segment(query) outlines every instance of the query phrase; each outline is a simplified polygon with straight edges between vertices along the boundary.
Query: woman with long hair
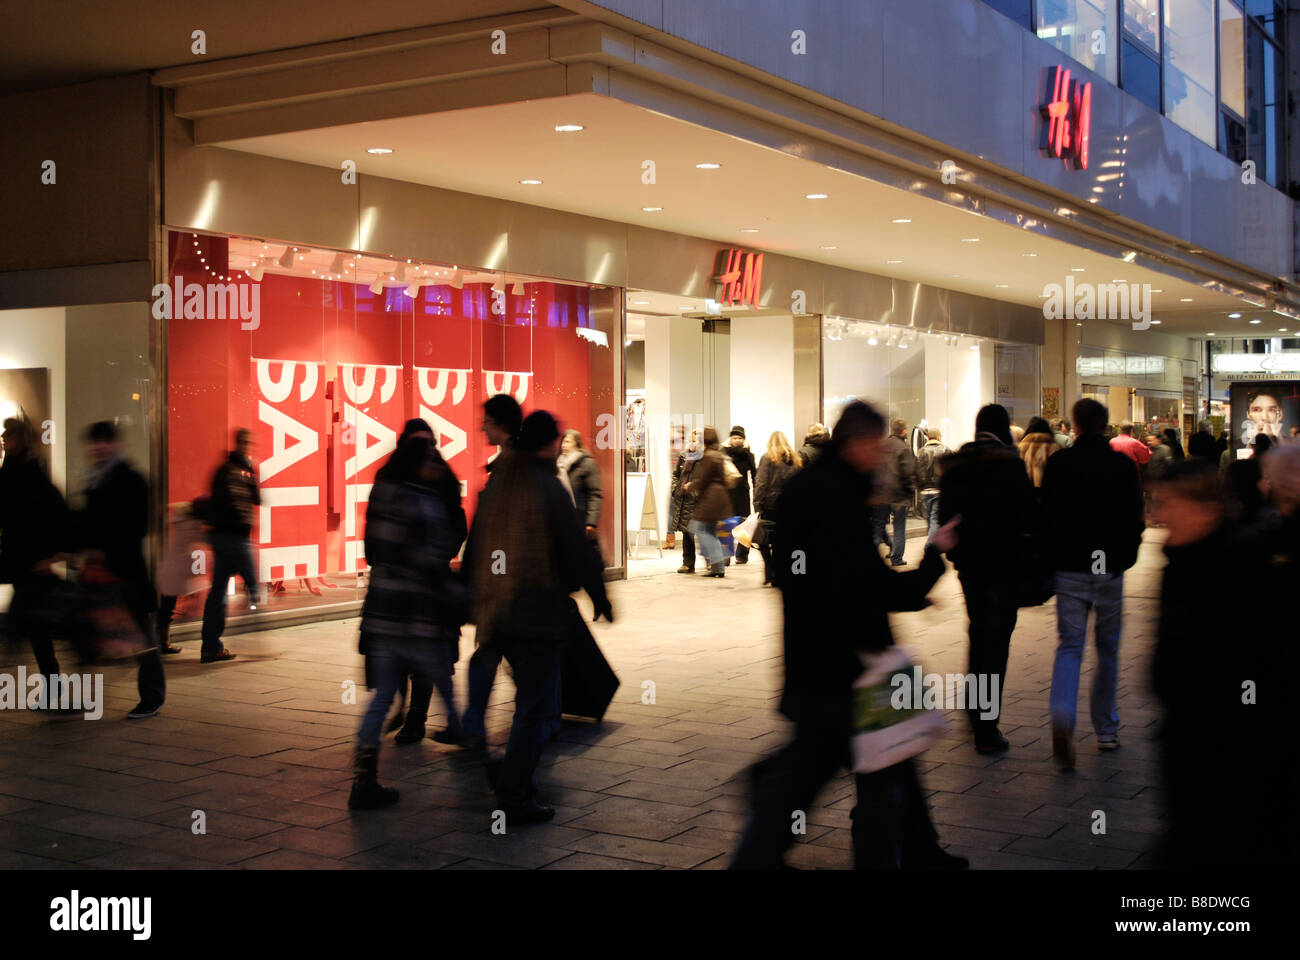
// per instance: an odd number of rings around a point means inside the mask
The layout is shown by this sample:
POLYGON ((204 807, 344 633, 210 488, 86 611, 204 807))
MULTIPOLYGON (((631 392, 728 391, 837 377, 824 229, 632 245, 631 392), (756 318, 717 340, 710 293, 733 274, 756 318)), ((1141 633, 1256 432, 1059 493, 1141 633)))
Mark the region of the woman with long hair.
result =
POLYGON ((1044 467, 1048 457, 1061 449, 1056 442, 1049 423, 1044 418, 1035 417, 1030 420, 1025 434, 1018 444, 1018 449, 1022 460, 1025 464, 1028 475, 1036 490, 1041 488, 1044 467))
POLYGON ((586 627, 570 594, 583 586, 592 598, 597 614, 613 620, 599 565, 578 523, 572 502, 556 475, 560 435, 555 419, 546 411, 535 411, 525 419, 513 448, 501 452, 490 483, 481 494, 465 557, 465 567, 473 592, 472 613, 478 643, 494 643, 511 664, 516 685, 514 720, 503 759, 489 762, 488 774, 510 824, 550 821, 555 810, 538 799, 534 774, 556 714, 556 687, 560 646, 574 630, 586 627))
POLYGON ((759 530, 756 536, 759 550, 764 562, 764 585, 772 585, 772 541, 776 530, 778 501, 786 483, 803 465, 801 455, 793 449, 784 433, 777 431, 772 433, 769 439, 766 452, 760 459, 758 466, 754 505, 759 515, 759 530))
POLYGON ((412 714, 417 691, 439 685, 451 714, 449 661, 455 663, 460 618, 447 612, 446 600, 436 586, 448 580, 448 564, 459 548, 463 527, 452 518, 443 498, 435 492, 439 472, 433 442, 426 437, 412 436, 405 439, 377 477, 370 496, 366 516, 365 549, 371 572, 361 628, 367 640, 368 673, 375 690, 358 733, 354 780, 348 805, 354 809, 380 808, 398 801, 398 790, 382 787, 377 780, 378 751, 384 720, 398 688, 408 674, 413 678, 412 714))

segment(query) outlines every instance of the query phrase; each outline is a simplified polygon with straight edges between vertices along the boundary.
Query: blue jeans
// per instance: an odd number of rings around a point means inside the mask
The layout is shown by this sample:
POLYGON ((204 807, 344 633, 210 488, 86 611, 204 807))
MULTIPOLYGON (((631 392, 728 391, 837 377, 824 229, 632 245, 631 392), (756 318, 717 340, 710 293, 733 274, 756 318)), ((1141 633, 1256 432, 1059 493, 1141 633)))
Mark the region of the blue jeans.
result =
POLYGON ((469 703, 461 719, 463 732, 469 736, 485 736, 485 712, 502 655, 499 647, 490 640, 488 643, 479 645, 471 656, 468 667, 469 703))
POLYGON ((1050 698, 1050 709, 1053 726, 1073 731, 1075 724, 1080 672, 1090 607, 1096 610, 1094 636, 1098 660, 1094 673, 1091 692, 1090 709, 1094 731, 1099 740, 1116 740, 1119 723, 1117 704, 1118 658, 1122 620, 1123 574, 1101 575, 1073 572, 1058 572, 1056 579, 1057 613, 1059 642, 1055 658, 1050 698))
POLYGON ((883 542, 888 542, 891 547, 890 561, 897 566, 902 564, 906 540, 906 528, 907 506, 885 504, 872 507, 873 545, 877 548, 883 542), (886 527, 892 515, 893 523, 893 538, 888 537, 886 527))
POLYGON ((710 565, 723 563, 726 555, 720 541, 716 535, 716 522, 710 521, 691 520, 691 529, 698 542, 699 550, 710 565))
POLYGON ((920 516, 928 522, 928 528, 927 535, 931 537, 940 526, 939 501, 939 493, 921 495, 919 504, 920 516))
POLYGON ((358 735, 358 744, 363 747, 378 747, 387 715, 399 687, 409 673, 413 685, 424 685, 431 690, 437 669, 431 644, 414 641, 398 641, 380 635, 372 636, 367 656, 370 661, 370 676, 375 685, 372 698, 363 717, 358 735))
POLYGON ((499 638, 499 647, 513 670, 516 687, 514 719, 496 784, 497 798, 504 808, 523 806, 534 800, 536 792, 535 773, 553 725, 558 719, 556 697, 560 656, 554 641, 517 639, 503 636, 499 638))
POLYGON ((258 592, 258 576, 254 568, 251 546, 248 535, 214 534, 210 537, 214 555, 212 584, 205 604, 201 636, 202 640, 201 653, 206 655, 219 653, 222 648, 221 638, 226 622, 227 589, 230 579, 237 575, 242 579, 251 602, 256 600, 258 592))

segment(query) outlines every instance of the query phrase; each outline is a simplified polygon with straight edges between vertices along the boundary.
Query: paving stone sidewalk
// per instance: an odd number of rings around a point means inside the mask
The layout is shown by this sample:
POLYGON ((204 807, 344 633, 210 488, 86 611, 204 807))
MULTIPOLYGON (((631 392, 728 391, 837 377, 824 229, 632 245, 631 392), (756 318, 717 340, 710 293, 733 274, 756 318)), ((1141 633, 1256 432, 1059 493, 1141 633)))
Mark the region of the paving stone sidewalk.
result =
MULTIPOLYGON (((790 728, 777 712, 781 678, 779 594, 762 586, 761 560, 730 568, 722 581, 672 574, 678 561, 665 553, 661 573, 610 585, 618 622, 593 629, 623 684, 602 724, 567 723, 538 773, 545 797, 558 808, 554 823, 491 833, 493 803, 481 764, 431 740, 399 749, 385 742, 380 779, 401 789, 401 802, 387 810, 353 814, 347 808, 352 740, 367 699, 353 620, 285 628, 229 638, 237 661, 200 666, 196 640, 168 662, 168 700, 162 714, 144 721, 124 719, 136 700, 134 670, 107 668, 103 720, 46 719, 25 711, 0 711, 0 868, 169 868, 724 869, 745 821, 744 768, 785 742, 790 728), (646 681, 654 683, 654 704, 642 703, 646 681), (347 683, 356 685, 356 704, 343 702, 347 683), (198 810, 206 821, 205 835, 192 830, 198 810)), ((960 717, 950 716, 946 738, 922 757, 922 777, 942 842, 980 868, 1082 869, 1143 867, 1160 825, 1160 800, 1152 737, 1157 714, 1147 682, 1162 561, 1157 532, 1149 532, 1138 566, 1127 575, 1119 698, 1122 750, 1101 755, 1088 728, 1087 695, 1096 654, 1089 648, 1081 684, 1079 770, 1059 775, 1051 764, 1047 704, 1055 645, 1055 604, 1024 611, 1013 639, 1001 727, 1014 746, 1000 758, 976 755, 960 717), (1105 835, 1092 833, 1097 810, 1105 814, 1105 835)), ((950 569, 934 590, 931 608, 893 616, 896 638, 916 651, 928 672, 965 672, 967 621, 955 573, 950 569)), ((853 781, 847 773, 828 784, 788 860, 799 868, 848 869, 853 781)), ((486 720, 498 750, 509 728, 514 686, 502 670, 486 720)), ((31 652, 3 646, 0 672, 13 673, 31 652)), ((455 683, 463 704, 471 631, 467 628, 455 683)), ((922 544, 915 537, 906 555, 915 564, 922 544)))

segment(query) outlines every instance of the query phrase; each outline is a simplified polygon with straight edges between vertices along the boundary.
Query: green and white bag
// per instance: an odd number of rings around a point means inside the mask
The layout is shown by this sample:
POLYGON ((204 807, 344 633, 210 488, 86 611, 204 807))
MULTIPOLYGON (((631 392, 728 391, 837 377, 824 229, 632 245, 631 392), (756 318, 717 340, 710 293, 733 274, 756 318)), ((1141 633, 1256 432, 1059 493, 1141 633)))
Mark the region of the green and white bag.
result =
POLYGON ((906 649, 894 645, 878 654, 862 654, 861 658, 866 669, 854 684, 852 752, 854 773, 869 773, 878 771, 921 753, 939 739, 945 728, 945 713, 940 710, 927 710, 918 705, 895 707, 892 701, 895 689, 891 679, 900 674, 911 676, 914 660, 906 649))

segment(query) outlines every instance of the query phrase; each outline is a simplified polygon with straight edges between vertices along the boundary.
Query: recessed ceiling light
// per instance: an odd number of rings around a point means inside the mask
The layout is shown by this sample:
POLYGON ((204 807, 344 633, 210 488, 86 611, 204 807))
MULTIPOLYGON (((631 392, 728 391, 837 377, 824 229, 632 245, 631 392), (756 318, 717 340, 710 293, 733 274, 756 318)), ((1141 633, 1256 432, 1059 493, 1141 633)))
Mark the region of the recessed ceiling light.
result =
POLYGON ((560 132, 562 133, 583 131, 584 126, 580 124, 559 124, 554 127, 556 132, 560 132))
POLYGON ((814 200, 823 200, 828 198, 828 195, 823 193, 813 193, 805 195, 805 199, 814 200))
POLYGON ((896 224, 908 224, 912 222, 912 220, 907 218, 896 218, 891 220, 891 223, 896 224))
POLYGON ((1086 268, 1071 268, 1072 273, 1073 272, 1086 272, 1086 268))
POLYGON ((948 278, 957 279, 961 278, 961 275, 957 274, 953 274, 948 276, 950 277, 948 278))
POLYGON ((395 151, 391 148, 381 147, 373 147, 367 149, 367 153, 373 155, 386 155, 391 154, 395 151))
POLYGON ((1009 288, 1009 284, 1004 283, 995 284, 996 289, 997 288, 1009 288))
POLYGON ((519 181, 521 185, 540 185, 544 182, 542 180, 533 178, 526 178, 519 181))
POLYGON ((1127 281, 1123 279, 1116 279, 1111 281, 1114 284, 1125 284, 1127 281))
POLYGON ((641 208, 643 212, 651 213, 656 212, 660 212, 664 209, 659 206, 647 206, 641 208))
POLYGON ((1207 336, 1212 337, 1216 335, 1215 332, 1211 332, 1207 334, 1207 336))
POLYGON ((821 247, 822 250, 831 251, 838 249, 837 245, 831 244, 823 244, 821 247))
POLYGON ((1153 319, 1150 321, 1152 325, 1159 325, 1163 322, 1162 321, 1158 319, 1153 319))
POLYGON ((1022 253, 1022 257, 1033 258, 1037 256, 1037 254, 1032 252, 1022 253))
POLYGON ((1288 328, 1278 328, 1278 332, 1288 332, 1288 328))
POLYGON ((887 264, 901 264, 904 262, 900 259, 890 259, 886 260, 887 264))
POLYGON ((759 232, 758 228, 741 228, 740 231, 742 233, 750 233, 750 234, 759 232))
POLYGON ((721 168, 721 164, 716 162, 702 162, 695 165, 697 169, 706 170, 713 170, 721 168))
POLYGON ((1131 263, 1135 262, 1137 254, 1136 251, 1128 251, 1120 258, 1126 262, 1131 263))
POLYGON ((636 300, 638 301, 633 301, 633 305, 649 305, 650 301, 646 300, 636 300))
POLYGON ((683 310, 683 311, 695 309, 693 305, 685 305, 679 307, 679 310, 683 310))
POLYGON ((1261 322, 1262 321, 1257 318, 1249 321, 1250 325, 1257 325, 1261 323, 1261 322))
POLYGON ((1229 318, 1233 319, 1237 319, 1241 318, 1242 314, 1238 312, 1228 314, 1229 318))
POLYGON ((977 243, 981 242, 981 238, 975 237, 970 238, 962 238, 961 242, 966 243, 977 243))
POLYGON ((1150 292, 1154 294, 1163 293, 1163 289, 1153 288, 1150 292))
POLYGON ((1188 303, 1193 302, 1193 298, 1180 298, 1180 302, 1188 303))

